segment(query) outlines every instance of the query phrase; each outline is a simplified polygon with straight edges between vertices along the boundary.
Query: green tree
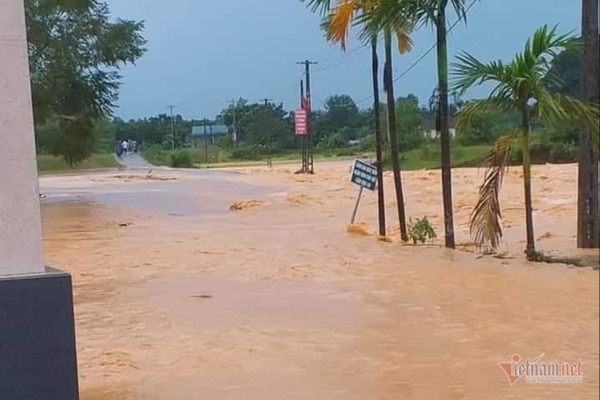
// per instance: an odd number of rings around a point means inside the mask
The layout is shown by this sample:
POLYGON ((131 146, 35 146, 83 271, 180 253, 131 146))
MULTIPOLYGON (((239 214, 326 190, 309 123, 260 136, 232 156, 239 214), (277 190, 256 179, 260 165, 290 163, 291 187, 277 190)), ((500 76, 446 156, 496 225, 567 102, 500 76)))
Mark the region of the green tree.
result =
POLYGON ((406 97, 397 99, 396 104, 396 110, 397 114, 403 116, 397 122, 397 131, 400 151, 408 151, 417 148, 422 145, 425 139, 423 134, 421 113, 416 96, 410 94, 406 97))
POLYGON ((574 50, 564 50, 553 61, 550 71, 552 75, 558 77, 560 80, 546 80, 545 83, 551 93, 559 93, 573 97, 579 96, 581 91, 581 53, 574 50))
POLYGON ((484 64, 468 53, 462 53, 454 67, 457 79, 455 85, 456 89, 463 92, 473 86, 488 82, 495 84, 489 98, 468 103, 462 109, 458 116, 458 127, 463 127, 477 115, 482 112, 495 111, 519 111, 521 118, 521 125, 518 135, 500 136, 484 163, 487 169, 483 184, 480 188, 478 202, 471 215, 470 224, 472 236, 476 245, 482 246, 488 242, 495 250, 503 234, 500 223, 501 211, 499 200, 499 192, 508 163, 511 147, 516 138, 520 139, 523 156, 523 171, 527 240, 526 254, 528 259, 533 260, 538 258, 535 248, 535 243, 532 210, 530 141, 530 124, 535 120, 548 124, 566 120, 586 125, 598 135, 598 106, 585 104, 571 97, 558 94, 552 95, 543 84, 546 79, 558 80, 549 71, 551 62, 562 49, 571 47, 574 39, 567 35, 558 35, 554 29, 544 26, 536 31, 532 38, 528 40, 523 51, 510 62, 495 61, 484 64))
POLYGON ((36 124, 42 124, 57 117, 60 134, 55 137, 56 143, 52 144, 53 154, 61 156, 72 165, 88 158, 94 147, 94 127, 97 121, 110 115, 118 96, 120 78, 119 71, 125 64, 133 63, 144 54, 145 41, 141 34, 143 27, 143 22, 124 20, 111 21, 108 5, 101 0, 26 0, 25 5, 34 115, 36 124))
POLYGON ((358 121, 359 113, 359 109, 350 95, 333 95, 328 98, 325 103, 325 110, 327 114, 327 118, 331 125, 335 129, 339 129, 347 127, 355 127, 358 121))

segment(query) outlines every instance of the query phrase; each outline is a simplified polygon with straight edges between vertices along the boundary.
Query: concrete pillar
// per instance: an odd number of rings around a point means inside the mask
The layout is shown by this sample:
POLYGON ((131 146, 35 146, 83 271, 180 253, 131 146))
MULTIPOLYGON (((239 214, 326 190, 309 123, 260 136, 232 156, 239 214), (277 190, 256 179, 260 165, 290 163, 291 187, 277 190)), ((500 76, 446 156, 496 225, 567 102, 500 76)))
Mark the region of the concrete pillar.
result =
POLYGON ((45 270, 42 258, 42 244, 38 181, 36 162, 33 121, 23 0, 1 0, 0 5, 0 276, 20 274, 40 273, 45 270))
POLYGON ((78 384, 71 276, 67 273, 45 267, 43 261, 40 205, 36 164, 32 106, 23 0, 0 0, 0 400, 78 400, 78 384))

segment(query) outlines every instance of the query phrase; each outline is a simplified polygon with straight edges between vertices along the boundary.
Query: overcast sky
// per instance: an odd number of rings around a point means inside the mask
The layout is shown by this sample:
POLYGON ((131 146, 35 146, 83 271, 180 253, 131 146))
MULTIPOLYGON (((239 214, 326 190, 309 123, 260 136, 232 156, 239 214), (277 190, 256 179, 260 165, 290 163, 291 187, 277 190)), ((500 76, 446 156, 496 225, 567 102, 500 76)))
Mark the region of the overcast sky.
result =
MULTIPOLYGON (((107 0, 115 17, 145 21, 148 52, 138 63, 123 70, 124 78, 116 115, 126 119, 149 116, 167 112, 167 104, 177 105, 175 112, 187 118, 212 118, 224 108, 228 99, 243 97, 253 101, 269 98, 291 110, 298 106, 299 84, 303 70, 296 62, 307 58, 319 62, 312 69, 313 108, 320 108, 330 94, 350 94, 364 108, 370 106, 370 52, 353 39, 345 54, 337 47, 326 43, 319 28, 319 17, 311 13, 300 0, 171 0, 166 2, 143 0, 107 0)), ((479 0, 469 12, 467 25, 459 24, 451 33, 449 39, 450 57, 465 49, 482 60, 510 59, 521 47, 538 26, 559 24, 560 32, 580 32, 581 0, 479 0)), ((436 83, 435 50, 395 84, 396 96, 415 93, 425 104, 436 83)), ((415 47, 411 54, 395 57, 395 74, 400 74, 420 57, 435 42, 432 28, 424 28, 414 34, 415 47)), ((485 89, 471 91, 470 96, 486 95, 485 89)))

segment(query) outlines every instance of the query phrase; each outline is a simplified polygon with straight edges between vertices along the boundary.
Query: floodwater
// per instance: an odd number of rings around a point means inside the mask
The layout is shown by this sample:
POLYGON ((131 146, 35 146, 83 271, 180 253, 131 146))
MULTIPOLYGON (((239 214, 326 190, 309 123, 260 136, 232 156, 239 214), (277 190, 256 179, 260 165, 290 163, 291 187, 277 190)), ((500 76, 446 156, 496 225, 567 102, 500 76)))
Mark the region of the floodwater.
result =
MULTIPOLYGON (((348 162, 316 165, 316 176, 293 175, 294 167, 259 168, 193 173, 176 171, 126 172, 41 178, 47 263, 71 271, 74 280, 81 400, 306 399, 597 399, 599 395, 599 273, 593 269, 531 264, 523 260, 524 235, 520 173, 516 169, 509 172, 502 197, 506 241, 499 258, 479 256, 468 242, 468 216, 476 198, 478 170, 454 170, 453 175, 458 252, 443 250, 440 239, 428 246, 401 245, 397 238, 391 177, 386 177, 390 242, 377 240, 375 194, 366 192, 358 214, 359 229, 346 232, 357 190, 347 180, 348 162), (583 362, 583 384, 574 385, 527 384, 523 378, 511 386, 498 362, 509 362, 514 353, 531 360, 542 354, 545 362, 583 362)), ((539 248, 552 253, 596 257, 596 252, 575 251, 576 165, 534 167, 535 221, 539 248)), ((408 216, 428 216, 441 236, 442 227, 439 171, 404 172, 408 216)))

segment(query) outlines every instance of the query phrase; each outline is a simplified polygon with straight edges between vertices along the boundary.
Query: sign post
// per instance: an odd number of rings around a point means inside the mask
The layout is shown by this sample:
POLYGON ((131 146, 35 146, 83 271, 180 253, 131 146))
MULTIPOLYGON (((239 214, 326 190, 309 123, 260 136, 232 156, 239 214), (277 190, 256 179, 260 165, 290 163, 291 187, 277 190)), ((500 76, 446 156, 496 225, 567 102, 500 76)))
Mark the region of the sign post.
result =
POLYGON ((302 165, 299 173, 308 173, 308 111, 304 108, 300 108, 295 111, 295 135, 300 136, 301 140, 301 161, 302 165))
POLYGON ((355 223, 356 216, 364 188, 373 191, 376 189, 378 180, 377 168, 373 164, 363 161, 357 159, 352 166, 350 180, 354 183, 359 186, 359 192, 353 211, 351 219, 351 224, 355 223))

